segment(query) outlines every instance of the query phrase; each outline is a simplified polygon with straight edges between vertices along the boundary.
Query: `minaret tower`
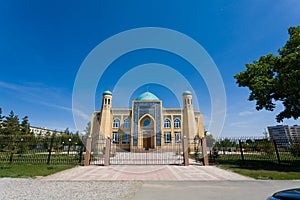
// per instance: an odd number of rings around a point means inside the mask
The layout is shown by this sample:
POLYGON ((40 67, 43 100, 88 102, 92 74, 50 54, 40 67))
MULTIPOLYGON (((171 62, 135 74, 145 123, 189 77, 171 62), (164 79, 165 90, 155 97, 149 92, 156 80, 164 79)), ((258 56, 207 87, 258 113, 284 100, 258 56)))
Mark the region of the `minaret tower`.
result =
POLYGON ((111 108, 112 106, 112 94, 109 90, 103 92, 102 105, 100 116, 100 136, 104 136, 106 138, 111 136, 112 126, 111 108))
POLYGON ((195 116, 192 101, 192 93, 189 91, 185 91, 183 94, 183 132, 183 136, 185 136, 188 138, 194 138, 196 135, 197 134, 195 116))

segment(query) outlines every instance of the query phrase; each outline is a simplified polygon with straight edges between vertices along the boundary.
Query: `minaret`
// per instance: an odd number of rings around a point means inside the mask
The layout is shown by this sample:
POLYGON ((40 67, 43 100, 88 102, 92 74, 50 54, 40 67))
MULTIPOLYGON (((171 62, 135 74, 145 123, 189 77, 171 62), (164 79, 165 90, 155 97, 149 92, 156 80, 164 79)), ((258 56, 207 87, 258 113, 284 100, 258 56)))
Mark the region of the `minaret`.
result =
POLYGON ((194 111, 192 101, 192 93, 189 91, 185 91, 183 94, 183 107, 184 105, 183 112, 183 136, 185 136, 188 138, 193 138, 196 136, 197 132, 196 127, 196 123, 194 111))
POLYGON ((102 104, 100 116, 100 136, 104 136, 106 138, 111 136, 112 126, 111 108, 112 102, 112 94, 109 90, 103 92, 102 104))

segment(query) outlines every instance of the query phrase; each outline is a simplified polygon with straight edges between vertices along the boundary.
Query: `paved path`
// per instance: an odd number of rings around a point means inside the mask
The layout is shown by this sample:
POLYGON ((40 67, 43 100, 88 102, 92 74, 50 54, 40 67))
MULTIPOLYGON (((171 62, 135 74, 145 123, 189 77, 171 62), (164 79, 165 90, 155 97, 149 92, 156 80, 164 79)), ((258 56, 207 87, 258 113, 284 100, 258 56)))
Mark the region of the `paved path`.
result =
POLYGON ((99 166, 77 167, 56 174, 41 178, 39 179, 48 180, 69 180, 76 181, 95 180, 93 181, 102 180, 108 181, 113 180, 142 180, 165 181, 194 181, 201 180, 205 181, 210 180, 253 180, 253 179, 212 166, 201 166, 193 165, 187 166, 165 165, 149 165, 145 166, 139 165, 112 165, 107 167, 99 166))
POLYGON ((300 187, 300 181, 258 181, 212 166, 202 166, 192 165, 187 167, 181 166, 121 166, 120 165, 106 167, 100 166, 78 167, 45 177, 41 177, 36 179, 0 179, 0 199, 14 199, 18 200, 29 199, 45 200, 56 199, 61 199, 118 200, 152 200, 181 199, 197 200, 201 199, 206 200, 230 200, 234 199, 253 200, 265 199, 277 191, 290 188, 295 188, 300 187))

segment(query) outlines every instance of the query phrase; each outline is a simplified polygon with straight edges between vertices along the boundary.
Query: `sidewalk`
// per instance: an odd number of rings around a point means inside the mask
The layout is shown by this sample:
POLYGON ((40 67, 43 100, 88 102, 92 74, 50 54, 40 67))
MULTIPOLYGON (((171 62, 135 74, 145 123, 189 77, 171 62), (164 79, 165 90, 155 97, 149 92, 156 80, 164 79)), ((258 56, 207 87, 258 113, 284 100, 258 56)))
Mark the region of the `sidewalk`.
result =
POLYGON ((39 179, 46 180, 69 180, 76 181, 101 180, 105 181, 118 180, 137 180, 160 181, 193 181, 224 180, 253 180, 253 179, 228 171, 220 169, 214 166, 201 166, 193 165, 187 166, 165 165, 145 165, 147 166, 139 165, 112 165, 107 167, 101 166, 75 167, 75 168, 64 171, 45 177, 39 179))

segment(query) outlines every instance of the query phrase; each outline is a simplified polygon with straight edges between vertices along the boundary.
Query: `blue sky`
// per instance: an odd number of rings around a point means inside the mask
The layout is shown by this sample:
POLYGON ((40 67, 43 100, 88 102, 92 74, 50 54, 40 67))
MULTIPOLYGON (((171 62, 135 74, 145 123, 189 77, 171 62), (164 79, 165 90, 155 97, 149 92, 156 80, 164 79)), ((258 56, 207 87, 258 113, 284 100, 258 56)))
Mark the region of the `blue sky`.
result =
MULTIPOLYGON (((76 75, 82 63, 90 52, 101 42, 118 33, 131 29, 142 27, 161 27, 175 30, 187 35, 200 43, 214 61, 220 72, 223 79, 227 98, 227 105, 226 118, 222 136, 261 136, 266 126, 276 124, 275 116, 281 108, 274 112, 256 111, 254 103, 247 101, 249 91, 245 88, 238 88, 233 77, 237 73, 245 69, 245 64, 257 59, 261 56, 270 53, 277 53, 277 49, 283 46, 288 38, 287 27, 300 25, 300 1, 296 0, 261 1, 257 0, 234 0, 194 1, 106 1, 15 1, 0 1, 0 106, 6 115, 12 110, 21 117, 28 115, 32 125, 46 127, 52 129, 63 130, 68 127, 72 130, 76 130, 72 115, 72 92, 76 75)), ((133 66, 140 64, 154 62, 168 64, 183 73, 191 82, 199 98, 199 107, 204 116, 205 127, 209 125, 211 104, 208 90, 201 77, 194 75, 193 70, 181 59, 167 52, 156 50, 146 49, 123 55, 108 67, 97 88, 96 99, 96 109, 99 109, 102 91, 106 89, 112 89, 119 78, 133 66), (115 66, 124 66, 123 70, 116 70, 115 66)), ((143 85, 133 92, 132 99, 147 88, 164 101, 164 107, 177 106, 176 101, 170 101, 172 94, 168 89, 159 85, 143 85)), ((284 120, 284 124, 299 124, 299 120, 284 120)), ((114 96, 114 102, 121 101, 114 96)), ((122 103, 128 104, 128 99, 122 103)))

